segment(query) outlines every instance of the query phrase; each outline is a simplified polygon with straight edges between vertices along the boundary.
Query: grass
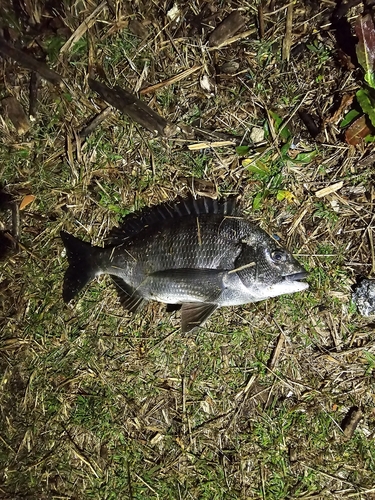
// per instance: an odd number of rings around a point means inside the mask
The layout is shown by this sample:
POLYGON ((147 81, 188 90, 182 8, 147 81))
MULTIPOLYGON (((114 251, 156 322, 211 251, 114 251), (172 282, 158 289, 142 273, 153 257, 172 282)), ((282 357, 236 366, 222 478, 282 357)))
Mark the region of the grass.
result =
MULTIPOLYGON (((359 317, 350 299, 352 285, 359 274, 371 276, 373 254, 367 233, 372 223, 372 164, 366 162, 370 149, 348 149, 335 125, 326 125, 324 141, 314 142, 297 118, 300 105, 313 114, 330 116, 330 105, 344 81, 355 87, 355 74, 334 63, 335 47, 317 36, 301 54, 288 65, 280 58, 285 22, 284 9, 267 17, 267 30, 263 40, 256 34, 214 52, 203 45, 213 13, 195 3, 190 10, 182 5, 180 27, 171 25, 161 10, 152 4, 140 12, 147 36, 140 40, 126 23, 136 15, 122 6, 117 14, 106 7, 88 32, 61 58, 58 52, 67 38, 66 25, 75 30, 95 6, 84 1, 78 14, 65 2, 63 15, 43 9, 43 19, 54 19, 34 44, 26 19, 18 24, 35 56, 43 46, 48 63, 63 75, 69 89, 61 90, 44 83, 40 85, 38 114, 29 132, 19 137, 7 117, 1 118, 0 181, 19 203, 29 193, 36 199, 21 212, 20 235, 21 249, 0 263, 0 498, 165 499, 372 499, 374 494, 374 345, 372 320, 359 317), (163 304, 149 304, 143 314, 132 317, 121 309, 109 280, 103 277, 90 284, 73 304, 62 304, 61 290, 66 261, 58 231, 65 229, 95 244, 101 244, 109 229, 123 216, 139 208, 188 193, 192 176, 216 187, 221 194, 240 193, 244 213, 290 248, 309 272, 309 291, 254 304, 218 310, 204 328, 190 334, 180 334, 178 314, 165 313, 163 304), (87 87, 88 67, 113 84, 135 89, 147 61, 148 69, 143 86, 158 83, 198 63, 203 67, 188 78, 141 98, 171 122, 242 136, 245 147, 253 126, 263 127, 273 112, 286 122, 293 144, 304 144, 295 153, 317 152, 307 163, 294 164, 281 148, 287 141, 268 138, 262 157, 267 169, 262 177, 248 169, 233 147, 188 150, 186 145, 199 140, 181 135, 168 140, 154 137, 116 111, 76 148, 76 135, 105 105, 87 87), (345 437, 340 425, 352 406, 360 407, 364 415, 352 437, 345 437), (240 63, 238 75, 215 75, 215 69, 230 59, 240 63), (319 199, 313 193, 342 179, 345 185, 338 193, 319 199), (205 92, 198 81, 206 73, 213 82, 212 96, 205 92), (203 14, 202 34, 196 26, 192 12, 203 14), (258 193, 266 192, 256 210, 252 210, 258 193), (278 341, 282 340, 282 350, 273 358, 278 341), (277 196, 280 190, 290 193, 290 197, 277 196)), ((6 59, 1 68, 0 96, 14 95, 27 109, 29 73, 6 59)), ((299 40, 301 27, 313 17, 303 2, 296 2, 293 35, 299 40)), ((253 23, 257 5, 240 4, 253 23)), ((225 6, 217 2, 216 24, 226 15, 225 6)), ((317 30, 324 19, 315 14, 312 23, 317 30)), ((4 225, 9 224, 9 212, 2 212, 4 225)))

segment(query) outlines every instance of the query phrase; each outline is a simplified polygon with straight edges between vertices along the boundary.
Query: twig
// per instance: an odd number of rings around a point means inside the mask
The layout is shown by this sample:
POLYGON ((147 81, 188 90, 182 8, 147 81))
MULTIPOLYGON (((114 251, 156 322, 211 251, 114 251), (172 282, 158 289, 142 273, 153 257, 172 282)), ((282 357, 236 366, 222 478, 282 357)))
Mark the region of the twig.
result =
POLYGON ((43 78, 48 81, 49 81, 55 85, 60 85, 62 82, 62 77, 43 63, 38 61, 32 57, 20 50, 14 47, 7 43, 4 39, 0 38, 0 53, 14 60, 23 67, 36 72, 43 78))
POLYGON ((107 0, 104 0, 80 25, 74 32, 64 45, 60 48, 60 56, 62 55, 70 49, 72 45, 78 42, 90 27, 91 28, 96 21, 96 16, 102 11, 107 4, 107 0))
POLYGON ((235 10, 224 19, 215 29, 209 36, 209 43, 211 47, 217 48, 223 45, 245 25, 246 20, 241 14, 238 10, 235 10))
POLYGON ((294 1, 288 5, 287 9, 286 26, 285 35, 283 43, 282 54, 282 59, 285 61, 289 61, 292 38, 293 14, 294 1))
POLYGON ((37 112, 38 104, 38 89, 40 78, 37 72, 33 71, 31 74, 30 81, 29 103, 29 115, 33 117, 35 117, 37 112))
POLYGON ((243 32, 228 39, 224 41, 219 45, 212 47, 211 47, 207 50, 211 51, 220 49, 237 41, 241 39, 246 38, 251 35, 255 33, 256 33, 256 29, 254 28, 247 31, 243 32))
POLYGON ((259 35, 261 41, 264 37, 265 31, 264 14, 263 5, 263 0, 259 3, 258 7, 258 11, 259 29, 259 35))
POLYGON ((158 89, 166 87, 184 79, 193 73, 199 70, 202 66, 200 65, 196 65, 170 78, 159 83, 140 90, 140 94, 143 95, 157 91, 158 89))
POLYGON ((112 89, 106 85, 91 78, 89 78, 88 82, 91 89, 98 93, 104 100, 128 116, 133 120, 152 132, 162 136, 168 137, 175 133, 177 129, 177 127, 166 120, 133 94, 126 90, 116 86, 112 89))
POLYGON ((198 150, 210 148, 214 148, 228 146, 234 146, 237 144, 231 141, 217 141, 215 142, 204 142, 188 145, 188 149, 194 151, 194 150, 198 150))
POLYGON ((106 120, 112 111, 112 107, 108 106, 93 118, 85 128, 83 128, 79 134, 80 139, 84 139, 90 135, 104 120, 106 120))
POLYGON ((278 339, 277 343, 272 353, 268 363, 268 369, 273 370, 280 356, 284 343, 285 339, 285 335, 281 332, 278 338, 278 339))

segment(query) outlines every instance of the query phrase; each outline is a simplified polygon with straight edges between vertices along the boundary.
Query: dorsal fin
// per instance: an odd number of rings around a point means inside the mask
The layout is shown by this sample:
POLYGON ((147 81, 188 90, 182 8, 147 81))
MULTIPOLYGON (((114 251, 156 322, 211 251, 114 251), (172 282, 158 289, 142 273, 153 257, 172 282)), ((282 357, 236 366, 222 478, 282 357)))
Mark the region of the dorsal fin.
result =
POLYGON ((189 216, 197 216, 205 214, 211 214, 227 216, 236 216, 236 198, 232 196, 226 199, 218 201, 208 197, 201 197, 195 198, 191 196, 187 198, 178 198, 177 200, 146 208, 128 215, 123 219, 119 226, 112 229, 107 238, 108 243, 114 245, 119 244, 133 237, 149 226, 163 225, 173 220, 179 219, 189 216))

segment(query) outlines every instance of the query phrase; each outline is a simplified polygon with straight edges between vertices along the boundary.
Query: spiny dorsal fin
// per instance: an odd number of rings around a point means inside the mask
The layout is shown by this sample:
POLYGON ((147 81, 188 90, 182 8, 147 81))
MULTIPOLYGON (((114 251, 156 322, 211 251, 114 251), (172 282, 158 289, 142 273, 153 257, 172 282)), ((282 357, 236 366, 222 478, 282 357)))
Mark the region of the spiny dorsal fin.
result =
POLYGON ((197 216, 205 214, 210 214, 228 216, 236 216, 236 197, 231 197, 218 201, 208 197, 201 197, 195 198, 191 196, 185 199, 181 197, 172 202, 166 202, 156 206, 148 207, 128 215, 124 218, 119 227, 113 228, 110 232, 107 239, 109 244, 119 244, 133 237, 149 226, 155 226, 168 223, 172 220, 180 219, 189 216, 197 216))

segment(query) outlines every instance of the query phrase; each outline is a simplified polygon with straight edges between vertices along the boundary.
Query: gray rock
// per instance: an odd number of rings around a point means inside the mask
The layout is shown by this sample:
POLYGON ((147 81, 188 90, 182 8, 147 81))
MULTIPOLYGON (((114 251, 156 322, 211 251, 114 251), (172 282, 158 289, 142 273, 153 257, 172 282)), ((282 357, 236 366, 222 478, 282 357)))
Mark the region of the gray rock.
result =
POLYGON ((364 279, 356 288, 352 296, 352 300, 356 305, 360 314, 364 316, 368 316, 375 315, 375 280, 364 279))

